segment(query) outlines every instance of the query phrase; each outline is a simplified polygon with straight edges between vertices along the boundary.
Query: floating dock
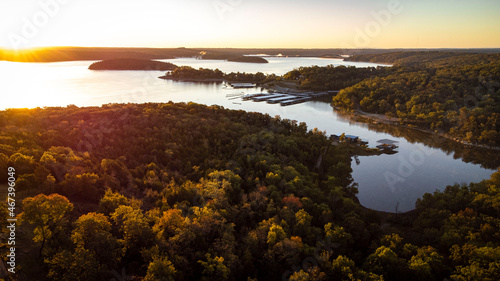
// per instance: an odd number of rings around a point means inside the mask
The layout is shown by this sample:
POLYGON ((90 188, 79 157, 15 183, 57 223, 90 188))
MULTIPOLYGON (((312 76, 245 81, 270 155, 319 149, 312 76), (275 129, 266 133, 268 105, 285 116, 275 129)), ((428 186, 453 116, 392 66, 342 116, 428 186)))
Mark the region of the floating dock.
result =
POLYGON ((294 100, 302 97, 298 96, 295 96, 285 95, 286 96, 272 98, 267 100, 267 103, 276 104, 274 103, 279 103, 283 101, 294 100))
POLYGON ((265 101, 274 98, 282 97, 286 95, 282 94, 269 94, 267 95, 260 96, 256 97, 253 97, 252 100, 256 102, 265 101))
POLYGON ((255 97, 261 97, 259 96, 269 95, 266 93, 258 93, 254 94, 250 94, 242 96, 242 100, 250 100, 255 97))
POLYGON ((312 100, 312 98, 310 97, 301 97, 303 98, 299 98, 285 101, 281 101, 280 104, 282 106, 286 106, 300 103, 312 100))
POLYGON ((253 83, 229 83, 234 89, 247 88, 253 88, 257 85, 253 83))
POLYGON ((241 96, 242 100, 252 100, 255 102, 259 102, 266 101, 271 104, 278 104, 278 103, 282 106, 286 106, 306 102, 319 97, 331 95, 332 91, 328 92, 315 92, 293 93, 284 92, 266 93, 262 93, 250 94, 241 96))

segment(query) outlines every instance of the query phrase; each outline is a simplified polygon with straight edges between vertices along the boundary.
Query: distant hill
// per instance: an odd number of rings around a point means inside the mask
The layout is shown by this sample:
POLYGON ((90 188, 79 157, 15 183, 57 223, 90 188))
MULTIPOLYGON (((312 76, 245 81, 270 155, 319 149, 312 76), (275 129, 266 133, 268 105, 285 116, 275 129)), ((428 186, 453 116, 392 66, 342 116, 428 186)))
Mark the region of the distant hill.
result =
POLYGON ((436 50, 449 52, 474 53, 499 53, 500 49, 338 49, 309 49, 269 48, 249 49, 227 48, 199 48, 193 49, 181 47, 179 48, 144 48, 122 47, 48 47, 46 48, 38 48, 23 50, 18 50, 0 49, 0 61, 35 62, 79 61, 80 60, 102 60, 120 58, 153 59, 170 59, 178 57, 196 57, 203 53, 203 59, 227 59, 250 54, 258 54, 279 55, 293 57, 320 57, 326 54, 335 55, 352 55, 377 54, 403 51, 407 52, 412 51, 429 51, 436 50))
POLYGON ((112 59, 100 61, 92 64, 89 67, 90 70, 161 70, 159 71, 173 70, 177 68, 175 64, 157 61, 139 59, 123 58, 117 59, 112 59))
POLYGON ((227 61, 236 62, 255 63, 267 63, 269 62, 265 59, 261 57, 253 56, 239 56, 239 57, 227 59, 229 60, 227 61))
POLYGON ((477 65, 488 64, 494 62, 500 62, 500 54, 492 54, 476 53, 478 54, 459 52, 452 52, 428 51, 420 52, 412 51, 410 52, 394 52, 379 54, 368 54, 356 55, 345 59, 345 61, 370 62, 377 63, 384 63, 393 64, 396 66, 416 66, 439 67, 456 67, 466 65, 477 65))
POLYGON ((122 58, 144 59, 148 60, 155 59, 172 59, 178 57, 192 57, 198 54, 197 50, 182 48, 131 48, 99 47, 54 47, 50 48, 40 48, 16 51, 0 49, 0 60, 23 62, 47 62, 70 61, 97 60, 102 60, 122 58))

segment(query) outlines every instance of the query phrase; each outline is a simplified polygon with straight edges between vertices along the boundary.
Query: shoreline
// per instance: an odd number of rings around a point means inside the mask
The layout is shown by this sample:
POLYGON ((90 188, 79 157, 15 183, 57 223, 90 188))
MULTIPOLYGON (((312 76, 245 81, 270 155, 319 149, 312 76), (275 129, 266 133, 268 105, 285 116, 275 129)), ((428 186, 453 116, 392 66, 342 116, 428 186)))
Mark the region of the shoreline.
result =
POLYGON ((165 75, 163 76, 159 76, 158 78, 166 80, 170 80, 182 82, 199 82, 204 83, 202 82, 209 83, 221 83, 226 82, 228 81, 222 78, 207 78, 203 79, 199 78, 176 78, 169 76, 165 75))
POLYGON ((349 111, 339 107, 331 105, 335 110, 355 116, 367 119, 371 121, 379 122, 385 124, 414 130, 442 137, 460 144, 465 145, 471 147, 500 151, 500 147, 487 145, 470 143, 453 136, 447 135, 449 134, 435 132, 429 129, 425 129, 416 127, 412 127, 405 125, 400 124, 398 121, 400 121, 400 118, 390 118, 382 114, 376 114, 364 112, 359 110, 349 111))

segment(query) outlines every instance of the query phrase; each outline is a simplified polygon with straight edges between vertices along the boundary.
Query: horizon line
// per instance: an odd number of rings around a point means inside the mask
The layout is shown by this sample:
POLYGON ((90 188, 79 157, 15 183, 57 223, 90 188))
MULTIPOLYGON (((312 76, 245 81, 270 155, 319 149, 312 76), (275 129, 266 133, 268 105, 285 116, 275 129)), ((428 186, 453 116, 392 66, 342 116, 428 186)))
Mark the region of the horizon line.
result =
POLYGON ((480 50, 489 49, 499 49, 500 51, 500 47, 372 47, 352 48, 330 47, 310 47, 306 48, 302 47, 186 47, 182 46, 176 47, 162 47, 140 46, 142 47, 134 46, 67 46, 44 46, 25 48, 21 48, 17 49, 11 48, 0 47, 0 50, 16 52, 17 51, 25 51, 41 49, 72 48, 107 48, 140 49, 253 49, 257 50, 262 49, 295 50, 392 50, 396 49, 409 50, 440 50, 444 49, 461 50, 467 50, 476 49, 480 50))

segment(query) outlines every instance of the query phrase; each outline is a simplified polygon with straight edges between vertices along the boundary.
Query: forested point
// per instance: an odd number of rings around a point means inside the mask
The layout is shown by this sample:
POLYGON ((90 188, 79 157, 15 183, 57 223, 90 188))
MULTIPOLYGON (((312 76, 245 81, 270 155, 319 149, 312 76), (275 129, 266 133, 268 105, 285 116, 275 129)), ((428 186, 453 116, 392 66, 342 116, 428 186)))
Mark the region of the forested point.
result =
POLYGON ((392 67, 358 68, 341 66, 311 67, 302 67, 291 71, 284 75, 284 79, 297 81, 302 89, 311 90, 342 90, 333 99, 333 105, 345 109, 385 115, 406 126, 424 129, 467 143, 500 147, 500 54, 468 54, 448 52, 396 52, 394 53, 352 56, 349 60, 382 63, 394 63, 392 67))
MULTIPOLYGON (((18 239, 23 251, 16 253, 21 264, 18 275, 21 280, 110 280, 123 273, 135 280, 442 280, 446 278, 457 280, 493 280, 500 275, 500 185, 500 171, 489 180, 467 186, 449 186, 445 191, 424 195, 411 213, 390 215, 363 208, 356 199, 357 188, 351 177, 349 149, 344 145, 333 146, 321 130, 307 130, 306 124, 267 115, 188 103, 170 104, 111 104, 100 107, 15 109, 0 111, 0 170, 16 167, 16 201, 22 201, 18 239)), ((8 208, 2 203, 0 218, 6 223, 8 208)), ((5 173, 0 176, 2 185, 8 181, 5 173)))
POLYGON ((265 59, 261 57, 255 56, 240 56, 238 57, 228 59, 228 61, 235 62, 256 63, 267 63, 269 62, 265 59))
POLYGON ((354 66, 339 66, 329 65, 322 67, 318 66, 304 67, 300 67, 286 73, 283 77, 284 80, 290 80, 297 81, 300 89, 307 90, 319 91, 340 90, 356 84, 364 80, 373 76, 381 75, 386 72, 386 67, 374 67, 358 68, 354 66))
POLYGON ((158 61, 137 59, 127 58, 120 58, 118 59, 113 59, 105 60, 93 63, 89 67, 90 70, 141 70, 145 71, 150 70, 161 71, 172 70, 178 67, 171 63, 158 61))
POLYGON ((463 54, 431 52, 427 53, 395 53, 381 56, 395 58, 395 65, 386 72, 370 78, 343 90, 333 99, 333 103, 337 106, 353 110, 360 110, 372 113, 384 114, 389 117, 401 118, 401 123, 446 134, 452 137, 471 143, 500 146, 500 54, 463 54))

